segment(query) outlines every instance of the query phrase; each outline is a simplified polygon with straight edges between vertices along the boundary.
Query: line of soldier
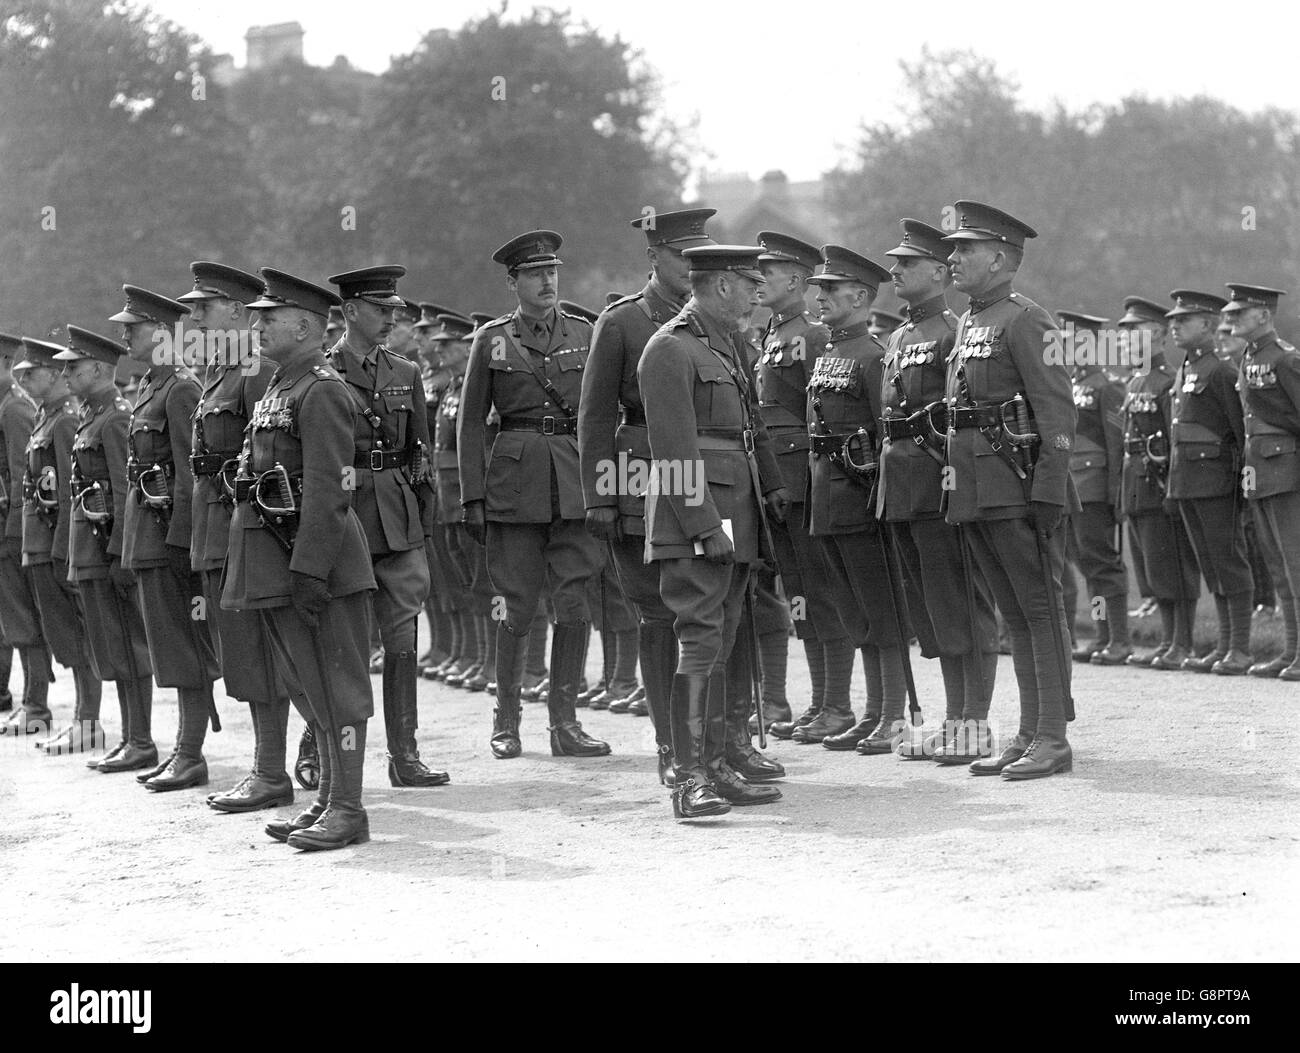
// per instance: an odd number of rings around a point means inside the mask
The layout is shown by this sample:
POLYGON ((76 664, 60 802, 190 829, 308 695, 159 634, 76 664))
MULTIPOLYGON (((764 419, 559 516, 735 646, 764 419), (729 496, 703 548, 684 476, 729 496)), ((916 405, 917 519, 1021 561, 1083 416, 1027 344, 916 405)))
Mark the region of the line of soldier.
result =
MULTIPOLYGON (((402 267, 372 267, 332 278, 341 295, 269 268, 259 278, 215 264, 196 264, 191 304, 210 327, 253 310, 262 353, 277 369, 261 396, 169 413, 165 386, 183 387, 183 366, 147 378, 134 415, 111 387, 118 354, 151 360, 157 328, 175 325, 185 305, 127 286, 126 348, 71 326, 67 351, 24 341, 26 371, 66 360, 69 387, 85 404, 73 449, 70 566, 100 679, 118 680, 124 742, 98 765, 105 772, 153 764, 148 728, 149 662, 182 697, 177 753, 149 776, 157 790, 206 780, 200 752, 215 674, 189 601, 204 598, 225 674, 251 665, 226 645, 223 622, 243 619, 267 660, 253 704, 258 755, 246 783, 209 801, 230 811, 284 802, 284 701, 292 696, 322 742, 318 802, 267 832, 301 848, 334 848, 369 836, 359 794, 369 690, 370 590, 379 626, 392 783, 445 783, 415 752, 415 616, 429 597, 431 509, 441 508, 448 567, 460 568, 459 589, 473 594, 480 571, 504 608, 479 662, 494 669, 493 755, 519 756, 525 664, 544 591, 555 613, 547 701, 553 754, 608 755, 575 719, 592 609, 590 586, 607 562, 637 615, 643 688, 675 814, 685 819, 778 800, 782 766, 752 747, 753 693, 772 657, 761 611, 784 606, 760 570, 774 564, 786 596, 808 604, 803 634, 815 694, 799 719, 757 723, 802 742, 958 764, 1013 780, 1069 771, 1070 670, 1062 582, 1069 514, 1075 539, 1107 518, 1090 488, 1104 432, 1074 437, 1085 392, 1044 351, 1059 323, 1011 287, 1033 229, 994 207, 963 200, 953 234, 908 218, 890 271, 852 251, 764 231, 757 246, 717 246, 703 229, 713 210, 686 210, 632 222, 645 233, 652 276, 642 292, 613 301, 597 319, 558 306, 559 234, 532 230, 496 251, 519 308, 503 318, 468 320, 434 310, 448 341, 473 335, 462 385, 439 402, 435 500, 420 461, 430 438, 420 371, 387 348, 399 310, 412 329, 429 320, 396 293, 402 267), (1022 713, 1015 739, 996 751, 987 719, 996 673, 995 602, 1008 625, 1022 713), (196 545, 188 594, 175 511, 211 476, 205 503, 228 509, 219 555, 196 545), (946 695, 943 730, 918 743, 919 710, 906 645, 914 632, 925 656, 940 658, 946 695), (882 347, 872 301, 887 279, 909 309, 882 347), (867 714, 857 722, 847 702, 854 653, 861 649, 868 674, 867 714), (248 423, 209 446, 208 418, 241 411, 248 423), (330 310, 343 302, 344 331, 327 360, 321 349, 330 310), (129 442, 82 434, 114 409, 129 442), (699 487, 673 486, 672 467, 699 466, 699 487), (971 298, 960 320, 945 301, 950 284, 971 298), (746 334, 760 304, 773 313, 761 339, 746 334), (822 326, 810 322, 806 288, 817 287, 822 326), (112 620, 112 631, 97 651, 95 627, 112 620)), ((1244 341, 1245 466, 1288 619, 1288 669, 1294 666, 1296 544, 1280 531, 1295 484, 1295 354, 1271 329, 1278 291, 1234 284, 1226 315, 1244 341)), ((1163 462, 1156 426, 1125 436, 1126 459, 1148 480, 1163 462)), ((1134 377, 1125 408, 1134 430, 1160 417, 1159 397, 1143 388, 1156 370, 1134 377)), ((1239 666, 1238 589, 1224 583, 1225 656, 1239 666)), ((1161 484, 1160 518, 1126 507, 1134 533, 1176 530, 1161 484)), ((1175 317, 1212 315, 1203 294, 1176 294, 1175 317)), ((1123 646, 1121 617, 1109 607, 1107 651, 1123 646)), ((1167 582, 1151 565, 1146 574, 1162 605, 1167 582)), ((98 703, 78 695, 80 726, 98 703)), ((1170 603, 1171 649, 1181 606, 1170 603)), ((1174 492, 1174 502, 1224 496, 1174 492)))

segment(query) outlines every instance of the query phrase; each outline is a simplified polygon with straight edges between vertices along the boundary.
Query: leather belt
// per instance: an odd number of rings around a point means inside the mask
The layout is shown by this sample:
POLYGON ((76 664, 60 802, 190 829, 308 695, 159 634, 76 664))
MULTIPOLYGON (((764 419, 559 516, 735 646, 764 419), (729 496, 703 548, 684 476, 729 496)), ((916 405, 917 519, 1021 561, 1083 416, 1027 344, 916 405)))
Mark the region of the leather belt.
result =
POLYGON ((955 407, 950 414, 951 428, 960 429, 991 427, 1000 427, 1002 423, 1000 403, 991 405, 968 407, 955 407))
POLYGON ((697 446, 701 451, 710 450, 742 450, 747 453, 752 453, 754 449, 753 431, 749 429, 726 428, 705 426, 697 429, 697 446))
POLYGON ((644 428, 648 427, 646 418, 643 409, 623 406, 621 413, 621 423, 624 425, 644 428))
POLYGON ((195 476, 211 476, 219 474, 226 461, 234 458, 237 454, 226 455, 212 453, 210 454, 192 454, 189 459, 191 471, 195 476))
POLYGON ((576 434, 576 419, 569 417, 548 416, 534 417, 513 416, 501 418, 500 431, 523 431, 536 432, 546 435, 569 435, 576 434))
POLYGON ((1145 454, 1147 451, 1147 438, 1144 436, 1133 438, 1127 438, 1124 442, 1124 452, 1131 454, 1145 454))
POLYGON ((816 455, 837 454, 841 452, 845 441, 849 438, 849 434, 815 434, 810 436, 811 444, 811 451, 816 455))
POLYGON ((144 464, 137 462, 128 462, 128 480, 132 483, 137 483, 143 473, 157 469, 161 470, 167 480, 175 477, 175 467, 173 463, 169 462, 165 464, 144 464))
POLYGON ((375 471, 379 471, 403 467, 409 463, 409 452, 405 450, 394 450, 372 449, 364 453, 357 453, 354 458, 354 468, 375 471))
POLYGON ((893 441, 916 436, 926 434, 922 421, 903 417, 882 417, 880 420, 885 438, 893 441))

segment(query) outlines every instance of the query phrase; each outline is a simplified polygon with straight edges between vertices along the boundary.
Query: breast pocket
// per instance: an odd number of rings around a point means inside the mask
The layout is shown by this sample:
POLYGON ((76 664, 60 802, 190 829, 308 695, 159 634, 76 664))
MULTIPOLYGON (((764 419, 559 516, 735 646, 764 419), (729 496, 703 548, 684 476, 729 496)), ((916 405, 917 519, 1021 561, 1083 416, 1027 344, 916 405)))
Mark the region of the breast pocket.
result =
POLYGON ((740 412, 739 395, 734 378, 720 363, 702 362, 696 365, 697 381, 697 420, 704 424, 725 426, 734 423, 738 428, 742 422, 740 412))
POLYGON ((403 450, 408 443, 410 412, 411 408, 408 397, 404 395, 383 395, 382 399, 384 414, 385 429, 394 448, 403 450))
POLYGON ((163 423, 149 420, 133 422, 130 434, 132 452, 140 463, 146 466, 156 463, 171 463, 171 449, 169 439, 163 423))

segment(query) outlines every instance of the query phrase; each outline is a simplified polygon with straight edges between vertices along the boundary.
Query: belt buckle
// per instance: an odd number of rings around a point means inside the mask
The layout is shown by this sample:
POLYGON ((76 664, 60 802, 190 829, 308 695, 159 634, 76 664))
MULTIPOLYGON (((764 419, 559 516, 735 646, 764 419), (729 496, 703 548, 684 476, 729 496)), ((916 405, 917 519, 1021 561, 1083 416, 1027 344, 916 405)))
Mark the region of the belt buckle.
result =
POLYGON ((369 452, 370 469, 373 473, 384 469, 384 450, 372 448, 369 452))
POLYGON ((552 415, 546 415, 541 420, 541 434, 548 436, 552 436, 556 434, 555 429, 556 418, 552 415))
POLYGON ((754 443, 754 432, 750 429, 742 429, 742 440, 745 452, 749 454, 753 453, 755 448, 754 443))

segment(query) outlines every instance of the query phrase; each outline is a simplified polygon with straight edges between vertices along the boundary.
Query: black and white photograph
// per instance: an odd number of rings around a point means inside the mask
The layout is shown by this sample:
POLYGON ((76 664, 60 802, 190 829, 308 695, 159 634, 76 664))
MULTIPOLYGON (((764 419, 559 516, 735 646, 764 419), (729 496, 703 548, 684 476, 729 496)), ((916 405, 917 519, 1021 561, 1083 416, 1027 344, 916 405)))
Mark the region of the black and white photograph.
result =
MULTIPOLYGON (((0 799, 1 959, 26 977, 25 1017, 168 1039, 204 1026, 174 964, 273 966, 267 998, 321 1000, 303 963, 907 963, 1088 965, 1024 982, 1071 1005, 1053 1020, 1086 1036, 1165 1026, 1215 1032, 1281 1019, 1262 967, 1300 954, 1300 350, 1300 12, 1284 6, 938 0, 910 5, 489 0, 0 0, 0 799)), ((226 1027, 265 1011, 221 980, 206 997, 226 1027)))

